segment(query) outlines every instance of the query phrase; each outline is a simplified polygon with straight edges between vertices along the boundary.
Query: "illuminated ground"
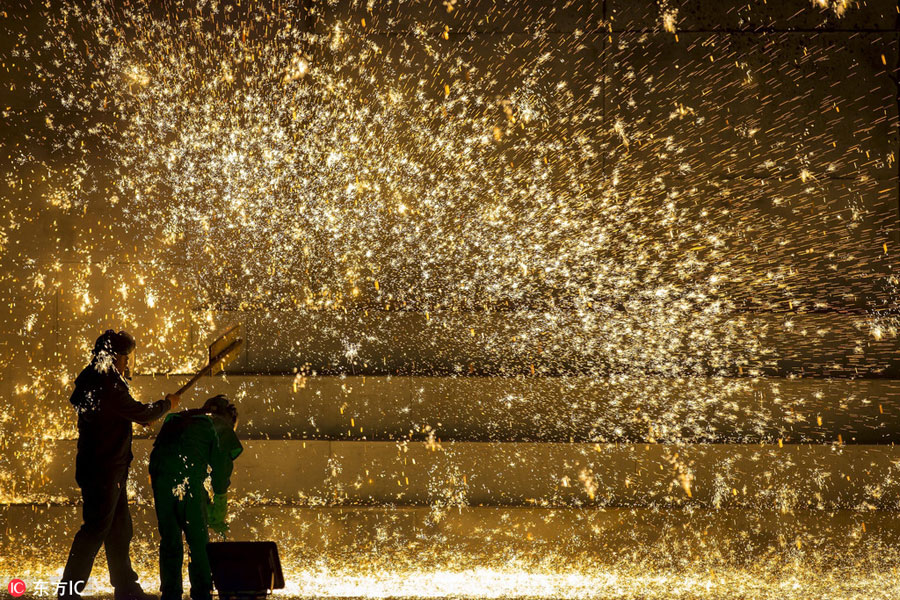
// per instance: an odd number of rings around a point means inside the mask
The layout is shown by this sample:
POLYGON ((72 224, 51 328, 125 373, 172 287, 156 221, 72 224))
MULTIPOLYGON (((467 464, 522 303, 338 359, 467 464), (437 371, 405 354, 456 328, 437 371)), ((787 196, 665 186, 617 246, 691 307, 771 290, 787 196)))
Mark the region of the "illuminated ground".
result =
MULTIPOLYGON (((892 598, 900 591, 900 558, 893 547, 900 524, 897 513, 799 511, 790 514, 742 511, 482 509, 449 510, 386 508, 301 509, 260 507, 236 510, 232 539, 273 539, 279 542, 287 586, 280 594, 289 597, 308 597, 633 598, 892 598)), ((69 534, 78 523, 75 508, 20 507, 3 510, 7 536, 0 573, 13 573, 27 581, 58 578, 69 534), (27 538, 9 539, 23 530, 44 538, 29 548, 27 538), (19 548, 16 557, 6 551, 19 548)), ((137 534, 133 555, 146 589, 156 586, 153 523, 146 508, 134 507, 137 534)), ((105 564, 101 558, 96 567, 100 589, 105 589, 105 564)))

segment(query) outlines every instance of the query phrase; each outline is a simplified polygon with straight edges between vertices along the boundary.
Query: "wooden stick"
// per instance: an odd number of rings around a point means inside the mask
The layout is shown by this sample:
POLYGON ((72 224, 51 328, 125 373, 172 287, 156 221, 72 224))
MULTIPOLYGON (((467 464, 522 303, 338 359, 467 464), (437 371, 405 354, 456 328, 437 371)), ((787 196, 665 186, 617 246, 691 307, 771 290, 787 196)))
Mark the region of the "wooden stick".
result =
POLYGON ((176 395, 180 396, 190 389, 200 378, 207 374, 211 371, 212 365, 208 364, 202 369, 198 372, 184 385, 176 392, 176 395))
POLYGON ((198 372, 184 385, 175 394, 180 396, 187 391, 202 377, 210 373, 215 367, 221 363, 229 362, 237 353, 243 345, 243 339, 237 339, 230 344, 214 358, 202 369, 198 372))

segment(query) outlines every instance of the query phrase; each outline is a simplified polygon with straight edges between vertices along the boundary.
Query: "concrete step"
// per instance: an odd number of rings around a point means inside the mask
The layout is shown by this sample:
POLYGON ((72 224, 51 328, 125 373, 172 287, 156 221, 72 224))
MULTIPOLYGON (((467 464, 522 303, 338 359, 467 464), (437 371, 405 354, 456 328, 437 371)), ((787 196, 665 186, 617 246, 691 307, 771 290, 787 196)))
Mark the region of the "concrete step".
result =
MULTIPOLYGON (((892 512, 703 510, 396 507, 307 508, 232 504, 230 511, 230 540, 276 540, 287 584, 283 597, 407 597, 694 598, 808 598, 812 597, 889 598, 900 592, 900 557, 892 548, 900 529, 900 519, 892 512)), ((81 521, 77 506, 0 506, 0 572, 21 577, 30 585, 59 577, 73 535, 81 521)), ((152 506, 131 506, 135 531, 131 555, 146 590, 156 590, 158 534, 152 506)), ((109 592, 103 551, 93 569, 100 589, 109 592)))
MULTIPOLYGON (((231 373, 293 373, 303 369, 323 374, 385 375, 390 374, 425 375, 478 374, 482 375, 639 374, 650 375, 790 375, 858 377, 900 375, 900 337, 865 314, 761 313, 726 311, 713 315, 657 310, 644 314, 599 307, 582 311, 438 312, 395 310, 200 311, 193 314, 191 338, 197 355, 217 332, 232 324, 242 324, 246 345, 242 356, 228 367, 231 373)), ((177 357, 184 350, 173 348, 177 357)))
MULTIPOLYGON (((200 406, 205 398, 222 392, 235 400, 239 409, 241 435, 253 439, 424 440, 430 436, 445 441, 658 442, 759 443, 837 442, 869 444, 900 443, 900 380, 841 380, 766 378, 762 379, 626 377, 489 378, 485 377, 308 377, 232 375, 202 379, 185 399, 185 406, 200 406)), ((133 381, 134 392, 148 402, 178 388, 186 377, 138 376, 133 381)), ((137 431, 143 437, 155 436, 155 429, 137 431)))
MULTIPOLYGON (((900 509, 900 449, 891 446, 785 445, 556 444, 542 443, 272 441, 246 440, 244 454, 236 461, 231 494, 236 500, 304 506, 406 505, 467 506, 753 508, 775 510, 900 509)), ((44 441, 40 451, 41 460, 13 471, 5 502, 74 503, 80 498, 74 479, 75 441, 44 441)), ((146 464, 153 441, 137 440, 131 482, 137 503, 152 502, 146 464)))

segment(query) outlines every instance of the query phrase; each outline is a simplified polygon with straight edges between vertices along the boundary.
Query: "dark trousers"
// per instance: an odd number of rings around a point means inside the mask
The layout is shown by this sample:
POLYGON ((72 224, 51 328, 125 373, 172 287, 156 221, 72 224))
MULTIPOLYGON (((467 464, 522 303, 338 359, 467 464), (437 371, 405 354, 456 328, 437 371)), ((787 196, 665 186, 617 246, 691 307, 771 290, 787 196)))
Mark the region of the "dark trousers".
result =
POLYGON ((208 497, 201 478, 151 473, 155 507, 161 540, 159 554, 161 600, 181 600, 183 591, 182 573, 183 557, 182 532, 188 545, 189 557, 188 572, 191 586, 190 597, 194 600, 207 600, 211 599, 212 577, 207 552, 208 535, 206 506, 208 497))
POLYGON ((125 467, 101 473, 79 474, 76 478, 81 489, 83 500, 83 524, 75 536, 61 582, 74 582, 81 590, 90 576, 95 558, 101 546, 105 547, 111 583, 118 595, 139 590, 138 578, 131 564, 129 551, 133 528, 127 501, 126 483, 129 469, 125 467))

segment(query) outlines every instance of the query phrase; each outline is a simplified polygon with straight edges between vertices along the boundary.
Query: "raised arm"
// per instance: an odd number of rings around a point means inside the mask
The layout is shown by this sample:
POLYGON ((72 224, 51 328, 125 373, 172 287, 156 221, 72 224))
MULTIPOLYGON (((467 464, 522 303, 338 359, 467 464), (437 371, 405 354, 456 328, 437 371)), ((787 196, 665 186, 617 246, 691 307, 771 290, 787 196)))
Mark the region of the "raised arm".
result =
POLYGON ((107 408, 122 417, 140 424, 147 424, 159 418, 178 404, 177 396, 169 395, 165 398, 149 404, 139 402, 132 397, 128 389, 123 385, 113 383, 108 390, 106 395, 107 408))
POLYGON ((223 534, 229 529, 225 521, 227 510, 227 493, 233 468, 233 461, 242 453, 242 446, 233 429, 233 424, 215 416, 211 416, 210 420, 214 431, 213 439, 210 445, 210 454, 209 459, 211 484, 214 494, 213 501, 208 513, 209 517, 208 524, 213 530, 223 534))
POLYGON ((211 445, 209 464, 211 468, 210 476, 212 489, 215 494, 222 494, 226 493, 230 485, 230 477, 233 471, 233 460, 231 452, 225 449, 221 443, 217 435, 211 445))

